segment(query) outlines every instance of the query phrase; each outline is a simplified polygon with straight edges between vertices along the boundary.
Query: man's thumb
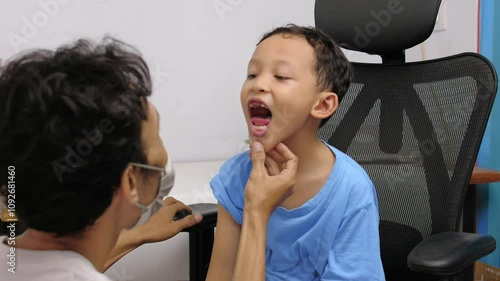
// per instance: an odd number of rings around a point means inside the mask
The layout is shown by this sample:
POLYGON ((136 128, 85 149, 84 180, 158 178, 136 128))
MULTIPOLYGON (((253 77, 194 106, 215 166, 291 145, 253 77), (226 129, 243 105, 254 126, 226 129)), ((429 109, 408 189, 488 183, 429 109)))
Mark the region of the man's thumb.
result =
POLYGON ((182 225, 182 229, 184 229, 195 225, 202 221, 203 218, 202 215, 198 214, 194 214, 192 215, 186 216, 186 217, 176 222, 183 224, 182 225))
POLYGON ((263 146, 260 142, 256 141, 252 143, 251 148, 251 157, 253 162, 259 161, 264 162, 265 158, 265 154, 263 146))

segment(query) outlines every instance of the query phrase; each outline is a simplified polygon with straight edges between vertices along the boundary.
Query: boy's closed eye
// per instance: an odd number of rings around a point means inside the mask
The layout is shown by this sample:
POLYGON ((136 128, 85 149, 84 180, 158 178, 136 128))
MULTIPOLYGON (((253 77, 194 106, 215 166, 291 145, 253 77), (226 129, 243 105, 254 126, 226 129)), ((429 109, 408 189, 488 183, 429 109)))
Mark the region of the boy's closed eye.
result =
MULTIPOLYGON (((276 74, 278 75, 274 75, 274 78, 278 80, 287 80, 292 79, 288 76, 282 75, 276 74)), ((253 73, 249 73, 246 78, 249 79, 253 79, 257 77, 257 74, 253 73)))
POLYGON ((290 79, 289 77, 281 75, 274 75, 274 77, 278 80, 286 80, 290 79))

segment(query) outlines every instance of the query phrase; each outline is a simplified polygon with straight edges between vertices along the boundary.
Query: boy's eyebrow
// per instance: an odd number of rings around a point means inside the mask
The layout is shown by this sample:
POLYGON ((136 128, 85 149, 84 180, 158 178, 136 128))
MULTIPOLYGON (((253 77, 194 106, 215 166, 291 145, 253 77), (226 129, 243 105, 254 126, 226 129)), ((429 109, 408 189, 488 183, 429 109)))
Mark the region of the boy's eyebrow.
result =
MULTIPOLYGON (((277 59, 273 61, 273 64, 279 65, 292 66, 296 64, 292 62, 287 60, 281 59, 277 59)), ((252 59, 249 61, 249 65, 254 64, 260 65, 262 63, 261 60, 257 59, 252 59)))

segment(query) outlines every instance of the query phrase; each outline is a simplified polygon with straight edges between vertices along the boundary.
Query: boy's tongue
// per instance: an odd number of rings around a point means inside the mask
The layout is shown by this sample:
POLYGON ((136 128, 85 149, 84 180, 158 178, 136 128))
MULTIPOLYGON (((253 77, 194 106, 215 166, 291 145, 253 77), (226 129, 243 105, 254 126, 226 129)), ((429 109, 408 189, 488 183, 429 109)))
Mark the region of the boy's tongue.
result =
POLYGON ((252 117, 251 120, 252 124, 256 126, 265 126, 269 125, 270 121, 270 118, 254 117, 252 117))

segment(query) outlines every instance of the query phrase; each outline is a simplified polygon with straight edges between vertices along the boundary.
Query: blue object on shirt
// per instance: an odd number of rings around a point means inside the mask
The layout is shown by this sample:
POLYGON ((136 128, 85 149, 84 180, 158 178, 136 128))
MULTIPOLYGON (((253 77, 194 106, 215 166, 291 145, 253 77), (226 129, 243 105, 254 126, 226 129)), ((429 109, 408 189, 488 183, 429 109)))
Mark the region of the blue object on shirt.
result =
MULTIPOLYGON (((385 280, 380 255, 378 202, 373 184, 364 170, 351 158, 337 149, 328 145, 336 156, 335 164, 326 183, 318 193, 300 207, 290 210, 279 206, 272 214, 268 224, 266 248, 266 280, 343 280, 374 281, 385 280)), ((247 151, 229 159, 221 168, 219 172, 210 182, 213 192, 218 201, 232 216, 237 223, 241 225, 244 205, 244 190, 253 165, 247 151)))

